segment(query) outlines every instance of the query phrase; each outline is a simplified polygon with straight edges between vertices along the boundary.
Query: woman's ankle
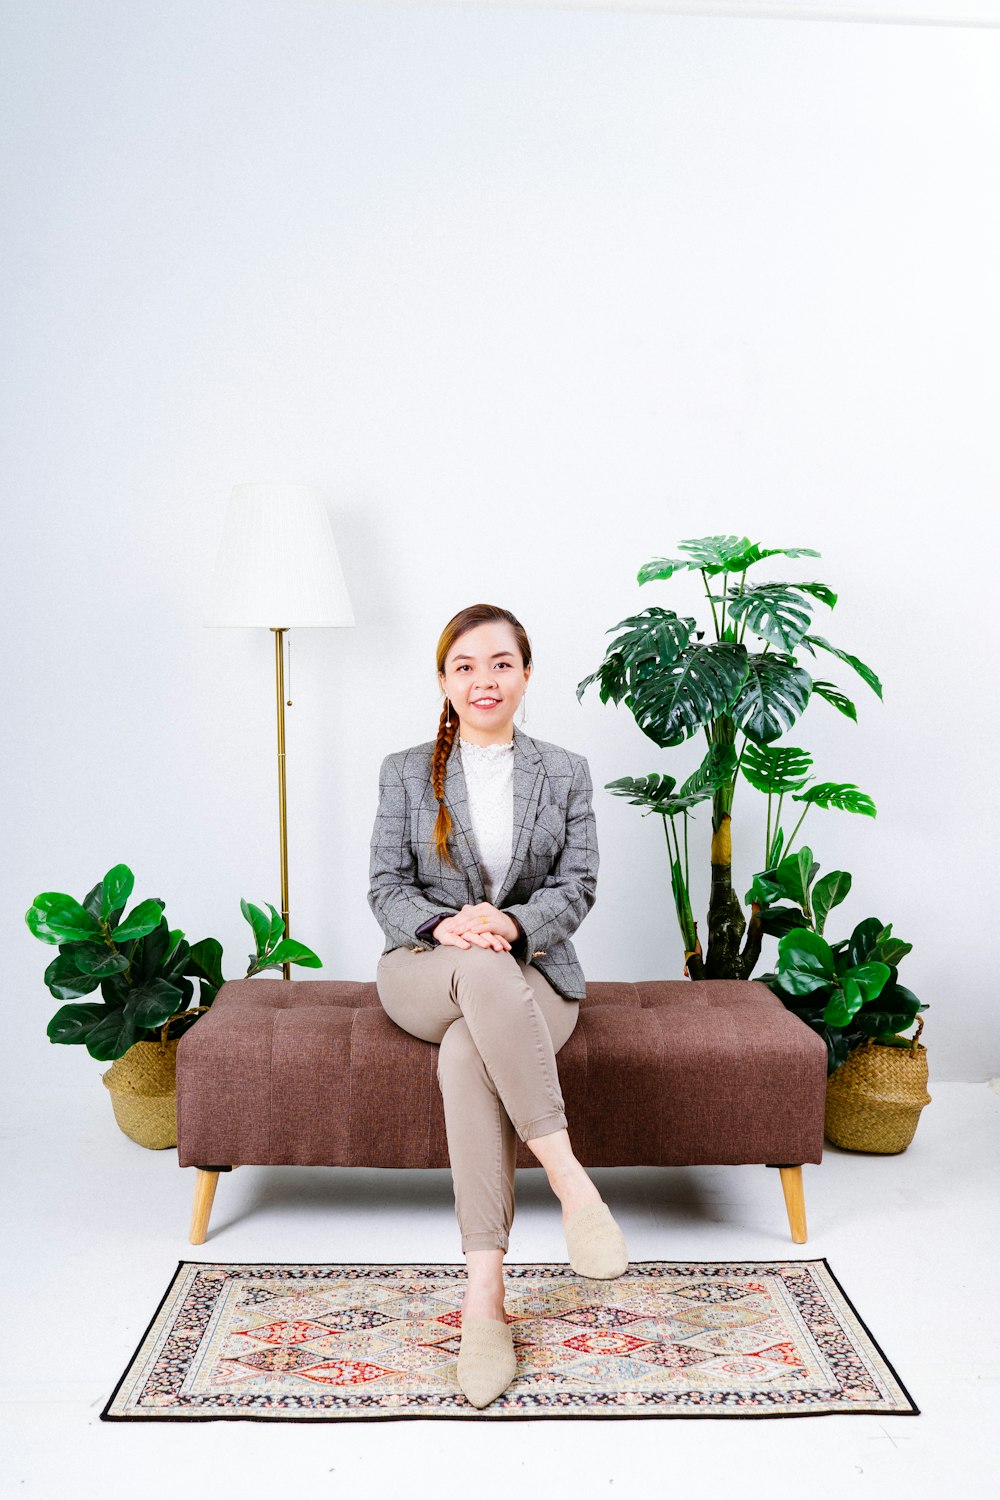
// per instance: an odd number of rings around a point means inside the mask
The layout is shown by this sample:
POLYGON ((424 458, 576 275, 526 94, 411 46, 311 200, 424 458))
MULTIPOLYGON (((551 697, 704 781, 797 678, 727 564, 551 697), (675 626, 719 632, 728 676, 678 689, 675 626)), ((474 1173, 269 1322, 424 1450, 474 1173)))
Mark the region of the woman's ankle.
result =
POLYGON ((564 1220, 584 1207, 602 1201, 600 1192, 590 1178, 582 1164, 574 1157, 572 1164, 565 1167, 550 1183, 562 1206, 564 1220))

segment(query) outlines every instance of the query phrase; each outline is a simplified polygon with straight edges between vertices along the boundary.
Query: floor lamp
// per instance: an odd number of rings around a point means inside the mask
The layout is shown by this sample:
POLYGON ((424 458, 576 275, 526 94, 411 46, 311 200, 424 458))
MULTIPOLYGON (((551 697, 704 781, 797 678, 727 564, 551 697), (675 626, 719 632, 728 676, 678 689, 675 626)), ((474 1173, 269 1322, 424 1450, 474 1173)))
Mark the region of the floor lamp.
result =
MULTIPOLYGON (((285 758, 284 635, 292 627, 355 626, 354 617, 329 518, 319 488, 302 484, 236 484, 231 493, 216 563, 210 610, 204 624, 213 627, 262 627, 274 631, 282 917, 286 936, 290 936, 289 917, 285 758)), ((290 979, 290 962, 283 963, 283 978, 290 979)))

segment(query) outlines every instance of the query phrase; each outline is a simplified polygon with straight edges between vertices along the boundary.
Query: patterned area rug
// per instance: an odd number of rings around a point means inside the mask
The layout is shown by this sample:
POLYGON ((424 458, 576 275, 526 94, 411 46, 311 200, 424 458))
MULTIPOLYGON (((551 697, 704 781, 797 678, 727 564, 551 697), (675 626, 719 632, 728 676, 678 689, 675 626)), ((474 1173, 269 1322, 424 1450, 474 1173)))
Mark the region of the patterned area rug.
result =
POLYGON ((732 1263, 636 1262, 614 1282, 582 1278, 564 1264, 505 1264, 506 1303, 519 1369, 506 1393, 482 1410, 469 1403, 455 1381, 466 1267, 458 1265, 232 1264, 181 1260, 131 1361, 101 1415, 102 1420, 368 1420, 405 1418, 686 1417, 775 1417, 839 1413, 920 1414, 824 1259, 732 1263))

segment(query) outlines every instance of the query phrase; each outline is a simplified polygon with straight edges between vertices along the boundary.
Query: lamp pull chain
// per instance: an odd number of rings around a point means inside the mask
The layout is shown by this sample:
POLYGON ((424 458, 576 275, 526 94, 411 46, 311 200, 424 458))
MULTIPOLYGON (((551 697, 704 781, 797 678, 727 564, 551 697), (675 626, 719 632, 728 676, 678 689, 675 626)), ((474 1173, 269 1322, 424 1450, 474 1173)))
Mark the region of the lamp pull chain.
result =
MULTIPOLYGON (((290 630, 287 634, 288 658, 288 688, 289 696, 291 693, 291 633, 290 630)), ((292 699, 290 695, 286 700, 287 706, 292 706, 292 699)))

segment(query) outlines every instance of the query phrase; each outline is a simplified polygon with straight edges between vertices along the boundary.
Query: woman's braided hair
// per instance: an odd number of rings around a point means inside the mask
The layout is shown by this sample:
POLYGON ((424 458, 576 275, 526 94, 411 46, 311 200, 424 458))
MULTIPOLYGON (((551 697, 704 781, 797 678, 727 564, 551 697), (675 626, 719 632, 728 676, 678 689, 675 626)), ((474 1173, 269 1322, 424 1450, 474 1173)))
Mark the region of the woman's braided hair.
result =
MULTIPOLYGON (((448 622, 439 639, 436 656, 438 673, 443 675, 448 654, 458 638, 471 629, 483 623, 504 622, 512 627, 517 648, 521 654, 524 671, 531 666, 531 646, 525 629, 512 613, 498 606, 486 604, 476 604, 463 609, 448 622)), ((434 833, 434 847, 441 861, 456 866, 447 847, 452 821, 444 800, 444 785, 446 764, 459 728, 458 716, 450 714, 450 704, 447 698, 441 712, 435 745, 431 758, 431 782, 439 807, 434 833)))

